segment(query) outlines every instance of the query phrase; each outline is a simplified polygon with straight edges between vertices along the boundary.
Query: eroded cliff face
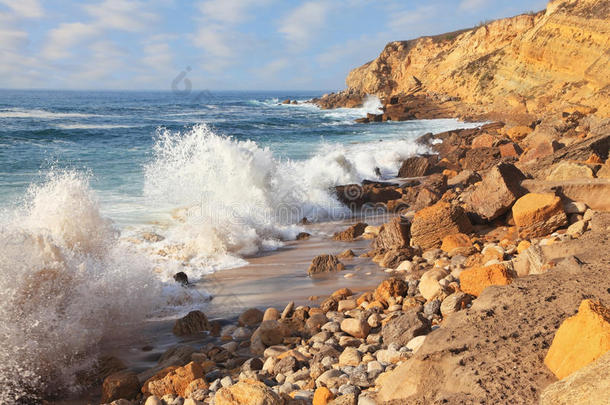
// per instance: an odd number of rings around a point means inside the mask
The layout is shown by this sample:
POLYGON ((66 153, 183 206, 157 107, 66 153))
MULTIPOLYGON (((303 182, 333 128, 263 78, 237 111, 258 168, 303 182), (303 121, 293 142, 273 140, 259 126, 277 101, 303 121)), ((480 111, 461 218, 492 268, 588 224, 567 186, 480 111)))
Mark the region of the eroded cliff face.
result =
POLYGON ((557 0, 550 3, 546 11, 533 15, 522 15, 496 21, 474 29, 414 40, 389 43, 378 58, 350 72, 346 80, 348 92, 374 94, 386 99, 397 94, 426 94, 448 98, 457 101, 463 114, 510 113, 536 116, 570 106, 582 106, 597 110, 596 116, 610 117, 610 2, 606 0, 557 0))

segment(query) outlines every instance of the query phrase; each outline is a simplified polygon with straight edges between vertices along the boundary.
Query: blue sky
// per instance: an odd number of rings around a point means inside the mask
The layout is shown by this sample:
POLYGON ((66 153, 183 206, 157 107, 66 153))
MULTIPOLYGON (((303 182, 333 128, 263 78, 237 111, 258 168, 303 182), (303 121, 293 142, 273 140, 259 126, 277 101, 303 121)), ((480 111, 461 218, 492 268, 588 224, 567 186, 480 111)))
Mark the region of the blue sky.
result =
POLYGON ((376 57, 387 42, 446 32, 473 26, 484 20, 505 17, 546 8, 546 0, 315 0, 303 1, 269 0, 94 0, 84 1, 62 0, 0 0, 0 88, 107 89, 169 89, 174 78, 189 66, 188 76, 194 88, 215 90, 228 89, 256 90, 265 89, 342 89, 348 71, 376 57))

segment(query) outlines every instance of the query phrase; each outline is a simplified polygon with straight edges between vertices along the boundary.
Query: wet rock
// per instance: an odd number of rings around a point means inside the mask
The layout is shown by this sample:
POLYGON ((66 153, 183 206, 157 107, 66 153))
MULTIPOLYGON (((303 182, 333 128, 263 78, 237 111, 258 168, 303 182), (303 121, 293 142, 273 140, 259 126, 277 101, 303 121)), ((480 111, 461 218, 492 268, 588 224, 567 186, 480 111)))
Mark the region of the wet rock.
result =
POLYGON ((178 283, 186 286, 187 285, 189 284, 188 277, 185 272, 179 272, 175 274, 174 273, 173 279, 178 283))
POLYGON ((210 325, 204 313, 200 311, 196 310, 190 312, 184 317, 176 321, 173 328, 173 333, 177 336, 184 336, 196 334, 210 329, 210 325))
POLYGON ((517 199, 523 195, 525 191, 521 186, 521 181, 526 178, 521 171, 511 164, 502 163, 493 167, 484 177, 482 182, 477 185, 473 191, 465 196, 464 201, 471 211, 484 221, 491 221, 506 213, 511 207, 517 199))
POLYGON ((243 326, 253 327, 257 325, 262 322, 264 316, 263 312, 256 308, 250 308, 245 311, 240 315, 238 319, 238 325, 243 326))
POLYGON ((422 156, 416 156, 407 159, 403 161, 399 170, 397 177, 405 178, 420 177, 430 174, 431 168, 432 170, 431 158, 422 156))
POLYGON ((335 233, 333 237, 334 240, 347 242, 354 241, 358 237, 363 234, 365 230, 368 225, 362 222, 359 222, 349 227, 343 231, 335 233))
POLYGON ((312 235, 306 232, 301 232, 297 234, 296 239, 297 240, 306 240, 310 238, 311 236, 312 235))
POLYGON ((400 346, 405 346, 414 337, 426 334, 430 329, 430 321, 419 312, 409 311, 393 318, 384 325, 382 326, 381 333, 384 344, 388 345, 392 344, 396 344, 400 346))
POLYGON ((337 256, 340 259, 350 259, 355 257, 356 256, 354 252, 350 249, 348 249, 344 251, 337 256))
POLYGON ((344 269, 344 265, 341 263, 337 257, 333 255, 324 254, 315 257, 312 262, 308 270, 308 274, 311 276, 317 274, 329 272, 340 271, 344 269))
POLYGON ((105 378, 102 387, 102 395, 101 399, 102 403, 108 403, 120 399, 132 399, 136 397, 140 390, 140 383, 136 373, 128 370, 124 370, 114 373, 105 378))
POLYGON ((442 201, 432 206, 422 209, 415 214, 411 227, 411 244, 419 246, 423 249, 427 249, 440 246, 443 238, 446 236, 458 233, 468 233, 472 230, 472 226, 462 208, 442 201))
POLYGON ((547 235, 559 228, 567 224, 567 217, 563 209, 560 198, 551 193, 529 193, 520 198, 514 205, 512 211, 514 220, 519 229, 519 235, 524 238, 528 238, 547 235))

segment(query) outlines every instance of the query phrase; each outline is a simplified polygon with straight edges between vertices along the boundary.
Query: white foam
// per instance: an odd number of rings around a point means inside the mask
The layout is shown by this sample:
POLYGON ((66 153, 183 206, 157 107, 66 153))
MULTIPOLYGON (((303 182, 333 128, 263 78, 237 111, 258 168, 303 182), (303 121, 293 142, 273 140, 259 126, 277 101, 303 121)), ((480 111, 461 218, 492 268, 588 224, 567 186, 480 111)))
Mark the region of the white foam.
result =
POLYGON ((74 118, 79 118, 100 117, 101 115, 88 114, 78 113, 64 113, 52 112, 44 110, 33 109, 29 110, 28 109, 10 108, 12 109, 0 110, 0 118, 26 118, 49 119, 74 118))
POLYGON ((109 221, 100 215, 95 195, 90 190, 86 176, 72 172, 50 173, 46 183, 31 187, 23 205, 13 213, 6 214, 0 229, 0 338, 0 403, 15 403, 24 398, 39 395, 45 396, 64 389, 78 389, 76 374, 91 369, 96 357, 98 344, 104 337, 121 332, 128 324, 140 320, 157 305, 162 294, 160 282, 152 275, 151 264, 147 259, 133 252, 118 240, 118 234, 109 221))
POLYGON ((61 129, 71 130, 76 129, 111 129, 130 128, 134 128, 139 127, 134 125, 112 124, 57 124, 56 126, 61 129))

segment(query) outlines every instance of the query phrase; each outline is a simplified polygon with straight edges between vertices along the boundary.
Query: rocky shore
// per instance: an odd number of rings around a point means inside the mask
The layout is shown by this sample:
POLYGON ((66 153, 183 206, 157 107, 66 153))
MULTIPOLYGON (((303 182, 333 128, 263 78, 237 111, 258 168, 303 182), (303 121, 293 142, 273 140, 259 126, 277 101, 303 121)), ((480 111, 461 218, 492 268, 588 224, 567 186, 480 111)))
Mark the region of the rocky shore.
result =
MULTIPOLYGON (((124 404, 316 404, 451 403, 565 403, 586 395, 590 403, 608 403, 608 394, 610 335, 610 299, 607 272, 610 256, 606 248, 610 221, 610 166, 608 162, 610 123, 590 125, 590 111, 568 110, 557 113, 553 132, 545 120, 521 127, 495 123, 476 128, 422 136, 418 141, 428 146, 432 154, 405 159, 394 181, 337 186, 337 196, 355 211, 383 207, 396 216, 379 227, 360 222, 337 232, 332 239, 344 242, 370 239, 370 249, 359 255, 377 263, 389 276, 375 288, 360 294, 343 287, 311 306, 295 306, 293 302, 264 310, 249 308, 234 322, 210 322, 202 311, 194 311, 176 322, 172 332, 179 336, 189 336, 191 344, 172 347, 151 370, 138 374, 123 367, 117 359, 104 366, 101 403, 124 404)), ((327 254, 313 258, 307 275, 343 271, 355 254, 350 248, 340 255, 327 254)))

